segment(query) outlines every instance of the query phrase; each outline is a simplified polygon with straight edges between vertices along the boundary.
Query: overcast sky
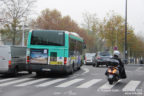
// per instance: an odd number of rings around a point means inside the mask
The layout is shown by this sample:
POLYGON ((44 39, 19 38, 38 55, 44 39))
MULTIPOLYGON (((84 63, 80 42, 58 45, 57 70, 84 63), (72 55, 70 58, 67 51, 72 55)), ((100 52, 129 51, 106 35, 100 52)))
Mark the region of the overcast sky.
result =
MULTIPOLYGON (((70 17, 78 23, 81 24, 83 19, 82 14, 83 13, 87 11, 91 13, 96 13, 98 17, 99 18, 103 19, 102 18, 107 15, 105 14, 111 10, 113 10, 117 13, 123 16, 124 18, 125 14, 125 0, 37 0, 36 7, 36 9, 35 9, 38 14, 40 13, 40 11, 46 8, 52 9, 56 9, 60 11, 64 17, 66 15, 72 16, 70 17)), ((128 23, 134 27, 136 33, 137 32, 143 32, 144 34, 144 0, 128 0, 128 23)))

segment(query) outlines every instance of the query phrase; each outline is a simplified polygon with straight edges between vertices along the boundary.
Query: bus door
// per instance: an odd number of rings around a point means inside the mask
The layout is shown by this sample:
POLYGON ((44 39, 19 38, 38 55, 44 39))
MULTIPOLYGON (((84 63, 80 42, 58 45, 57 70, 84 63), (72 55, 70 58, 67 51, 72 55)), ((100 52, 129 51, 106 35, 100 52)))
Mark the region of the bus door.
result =
POLYGON ((64 62, 64 57, 62 53, 64 52, 60 49, 59 50, 51 52, 50 51, 50 55, 49 64, 52 65, 62 65, 64 62))

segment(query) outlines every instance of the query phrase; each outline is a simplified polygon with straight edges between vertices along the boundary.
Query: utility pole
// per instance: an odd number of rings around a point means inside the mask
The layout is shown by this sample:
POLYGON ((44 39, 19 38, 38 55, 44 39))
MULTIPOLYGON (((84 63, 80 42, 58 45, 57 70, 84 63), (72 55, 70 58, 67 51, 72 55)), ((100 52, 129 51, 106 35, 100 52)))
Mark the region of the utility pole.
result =
POLYGON ((25 46, 25 36, 24 38, 25 32, 25 22, 27 21, 27 17, 25 16, 23 16, 23 21, 22 34, 22 46, 25 46))
POLYGON ((23 27, 22 38, 22 46, 24 46, 24 32, 25 32, 24 28, 25 24, 24 26, 25 23, 23 21, 23 27))
POLYGON ((128 62, 128 57, 127 44, 127 0, 126 0, 125 13, 125 57, 126 63, 128 63, 127 60, 128 62))
MULTIPOLYGON (((2 34, 0 32, 0 45, 3 45, 2 38, 2 34)), ((4 20, 0 18, 0 29, 2 25, 1 24, 3 21, 4 20)))

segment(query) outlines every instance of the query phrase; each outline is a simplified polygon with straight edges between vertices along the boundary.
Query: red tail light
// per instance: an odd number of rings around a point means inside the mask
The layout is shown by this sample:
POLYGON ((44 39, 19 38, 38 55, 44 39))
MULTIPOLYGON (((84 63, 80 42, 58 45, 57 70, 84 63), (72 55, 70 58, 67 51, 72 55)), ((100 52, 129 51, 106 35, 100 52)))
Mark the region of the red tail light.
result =
POLYGON ((85 55, 85 57, 85 62, 87 59, 85 55))
POLYGON ((64 64, 67 64, 67 58, 65 56, 64 60, 64 64))
POLYGON ((111 74, 115 74, 117 70, 118 69, 108 69, 108 72, 111 74))
POLYGON ((97 59, 102 59, 99 57, 97 57, 97 59))
POLYGON ((11 60, 9 60, 8 63, 9 63, 8 67, 11 68, 11 60))
POLYGON ((27 56, 27 63, 31 62, 30 61, 30 56, 27 56))

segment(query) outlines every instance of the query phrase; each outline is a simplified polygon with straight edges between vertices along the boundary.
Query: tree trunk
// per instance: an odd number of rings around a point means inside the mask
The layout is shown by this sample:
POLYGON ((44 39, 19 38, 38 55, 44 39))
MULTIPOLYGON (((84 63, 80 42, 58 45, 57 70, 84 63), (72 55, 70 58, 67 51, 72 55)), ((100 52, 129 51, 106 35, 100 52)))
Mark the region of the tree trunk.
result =
POLYGON ((16 28, 14 28, 13 36, 12 41, 13 39, 12 44, 15 45, 16 44, 15 40, 16 36, 16 28))

